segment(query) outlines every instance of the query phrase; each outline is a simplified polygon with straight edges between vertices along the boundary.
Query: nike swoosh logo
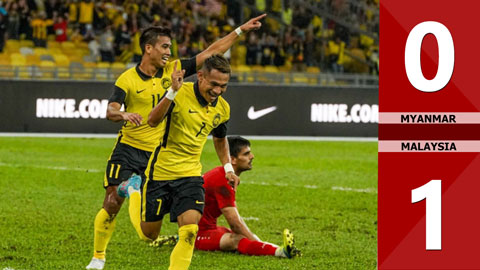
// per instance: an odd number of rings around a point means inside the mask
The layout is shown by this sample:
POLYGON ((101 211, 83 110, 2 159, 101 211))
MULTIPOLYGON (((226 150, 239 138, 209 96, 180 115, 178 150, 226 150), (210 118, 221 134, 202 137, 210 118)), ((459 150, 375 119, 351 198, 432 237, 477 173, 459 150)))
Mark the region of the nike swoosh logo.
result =
POLYGON ((196 200, 196 204, 206 204, 203 202, 199 202, 201 201, 196 200))
POLYGON ((274 106, 263 109, 256 111, 255 112, 254 106, 251 106, 248 111, 248 113, 247 115, 250 120, 255 120, 264 116, 276 110, 277 108, 278 107, 274 106))
POLYGON ((140 90, 136 90, 137 95, 138 94, 146 90, 147 89, 144 89, 140 90))
POLYGON ((198 111, 194 111, 190 109, 189 108, 189 113, 198 113, 198 111))

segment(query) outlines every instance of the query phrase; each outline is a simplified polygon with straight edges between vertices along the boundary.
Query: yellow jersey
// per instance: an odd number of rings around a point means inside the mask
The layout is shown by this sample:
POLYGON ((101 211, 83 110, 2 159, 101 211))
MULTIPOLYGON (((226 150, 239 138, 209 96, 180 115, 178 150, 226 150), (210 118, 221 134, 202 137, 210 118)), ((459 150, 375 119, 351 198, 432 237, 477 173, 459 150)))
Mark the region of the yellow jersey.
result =
MULTIPOLYGON (((168 63, 163 69, 161 69, 153 76, 148 76, 140 70, 138 65, 129 69, 120 75, 115 83, 114 91, 108 102, 116 102, 124 105, 124 111, 132 113, 137 113, 143 117, 142 124, 138 126, 126 121, 118 134, 120 142, 145 151, 152 152, 159 143, 164 130, 165 123, 153 128, 149 126, 147 122, 149 113, 158 103, 171 85, 171 75, 173 71, 174 61, 168 63)), ((185 78, 186 77, 196 72, 196 62, 194 58, 179 61, 177 68, 186 70, 185 78)))
POLYGON ((79 23, 85 24, 89 24, 93 22, 94 9, 94 5, 95 5, 93 1, 91 2, 85 2, 81 1, 79 7, 79 20, 78 18, 79 23))
POLYGON ((148 180, 174 180, 185 177, 197 176, 201 176, 202 166, 200 162, 201 154, 208 135, 212 132, 213 136, 221 138, 226 137, 226 123, 230 117, 230 106, 222 97, 218 97, 213 103, 208 103, 201 95, 198 88, 198 83, 193 83, 185 82, 179 90, 175 98, 164 122, 166 122, 166 129, 162 143, 156 147, 155 151, 151 156, 145 174, 148 180))

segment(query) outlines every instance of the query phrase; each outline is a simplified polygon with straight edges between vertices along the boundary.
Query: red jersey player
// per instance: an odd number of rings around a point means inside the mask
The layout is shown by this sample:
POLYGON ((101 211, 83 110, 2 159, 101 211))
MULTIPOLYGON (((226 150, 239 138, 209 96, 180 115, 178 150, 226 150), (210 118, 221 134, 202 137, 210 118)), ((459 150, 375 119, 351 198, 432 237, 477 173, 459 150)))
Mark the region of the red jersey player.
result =
MULTIPOLYGON (((211 170, 204 175, 205 201, 205 206, 203 215, 199 223, 199 229, 195 245, 196 249, 208 251, 218 250, 227 251, 237 251, 242 254, 253 255, 267 255, 290 258, 300 255, 300 251, 294 247, 294 237, 287 228, 283 233, 283 246, 278 246, 270 243, 262 242, 248 227, 241 217, 236 207, 235 200, 235 192, 225 177, 225 172, 223 167, 218 167, 211 170), (225 227, 217 226, 217 219, 223 214, 230 226, 230 229, 225 227)), ((251 170, 254 156, 250 148, 250 141, 239 136, 229 136, 228 139, 232 165, 236 175, 239 176, 243 171, 251 170)))

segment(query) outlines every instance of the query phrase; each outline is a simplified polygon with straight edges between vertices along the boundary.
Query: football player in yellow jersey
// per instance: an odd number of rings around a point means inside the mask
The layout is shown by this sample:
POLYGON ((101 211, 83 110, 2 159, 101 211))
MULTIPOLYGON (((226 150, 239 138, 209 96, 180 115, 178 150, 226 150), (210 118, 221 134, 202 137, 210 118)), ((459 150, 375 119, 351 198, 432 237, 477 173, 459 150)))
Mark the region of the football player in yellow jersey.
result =
MULTIPOLYGON (((170 222, 178 222, 179 229, 178 233, 179 239, 170 257, 170 265, 169 270, 183 270, 188 269, 192 257, 199 221, 203 212, 205 201, 200 159, 201 154, 208 135, 212 134, 215 149, 220 160, 225 169, 225 176, 236 188, 239 178, 235 175, 231 162, 228 143, 226 136, 227 130, 226 123, 230 117, 230 108, 228 104, 221 96, 226 91, 231 72, 229 62, 222 55, 213 55, 206 59, 202 68, 198 73, 198 81, 194 83, 183 83, 183 75, 186 70, 176 70, 176 64, 172 76, 172 85, 165 96, 149 115, 148 124, 153 127, 166 123, 166 130, 162 141, 156 148, 150 158, 142 183, 141 193, 142 200, 137 212, 130 212, 130 214, 141 216, 141 221, 134 225, 139 235, 153 240, 157 238, 161 227, 161 223, 164 215, 170 213, 170 222)), ((139 191, 131 189, 127 192, 132 196, 139 191)))
MULTIPOLYGON (((267 15, 265 14, 250 20, 226 36, 210 45, 207 49, 188 60, 169 62, 171 43, 170 30, 162 27, 149 27, 142 32, 140 39, 140 45, 143 54, 141 63, 123 73, 116 81, 113 93, 109 100, 107 112, 107 118, 113 122, 125 121, 118 137, 117 142, 108 161, 104 181, 106 192, 102 208, 95 217, 94 226, 94 255, 86 269, 103 269, 105 262, 105 252, 115 226, 116 216, 120 209, 129 188, 139 189, 140 185, 139 175, 143 173, 151 154, 164 132, 165 123, 155 127, 150 127, 147 123, 148 114, 158 103, 172 84, 171 77, 175 63, 177 69, 182 72, 183 76, 188 76, 195 73, 197 68, 201 67, 206 59, 215 53, 223 53, 229 49, 241 33, 256 29, 261 26, 260 20, 267 15), (117 187, 123 188, 123 192, 117 193, 117 187), (133 181, 126 181, 132 176, 133 181), (122 104, 126 110, 121 111, 122 104)), ((135 196, 130 197, 131 205, 135 205, 142 198, 135 196)), ((133 224, 140 223, 140 216, 130 215, 133 224)), ((130 206, 128 211, 137 211, 134 209, 130 206)), ((149 240, 144 235, 143 240, 149 240)))

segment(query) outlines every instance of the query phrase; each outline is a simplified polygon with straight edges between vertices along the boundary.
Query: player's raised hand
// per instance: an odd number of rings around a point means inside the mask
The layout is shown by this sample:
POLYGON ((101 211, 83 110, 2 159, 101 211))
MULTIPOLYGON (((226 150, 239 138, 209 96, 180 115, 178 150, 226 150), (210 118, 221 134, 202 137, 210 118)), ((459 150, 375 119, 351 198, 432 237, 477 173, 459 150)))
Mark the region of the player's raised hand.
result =
POLYGON ((237 188, 237 187, 240 183, 240 178, 232 172, 227 172, 225 176, 225 177, 229 182, 229 183, 233 188, 235 192, 237 188))
POLYGON ((177 65, 178 61, 179 60, 175 61, 173 71, 171 76, 172 80, 172 84, 171 88, 175 91, 178 91, 181 87, 182 86, 185 73, 185 70, 183 69, 181 70, 177 70, 177 65))
POLYGON ((127 121, 131 123, 136 126, 142 125, 141 124, 143 120, 143 117, 140 115, 136 113, 133 113, 126 112, 122 113, 123 120, 127 121))
POLYGON ((262 19, 267 16, 267 14, 263 14, 259 16, 251 19, 242 25, 241 24, 240 28, 242 31, 243 32, 247 32, 252 30, 256 30, 260 28, 262 24, 260 21, 262 19))

